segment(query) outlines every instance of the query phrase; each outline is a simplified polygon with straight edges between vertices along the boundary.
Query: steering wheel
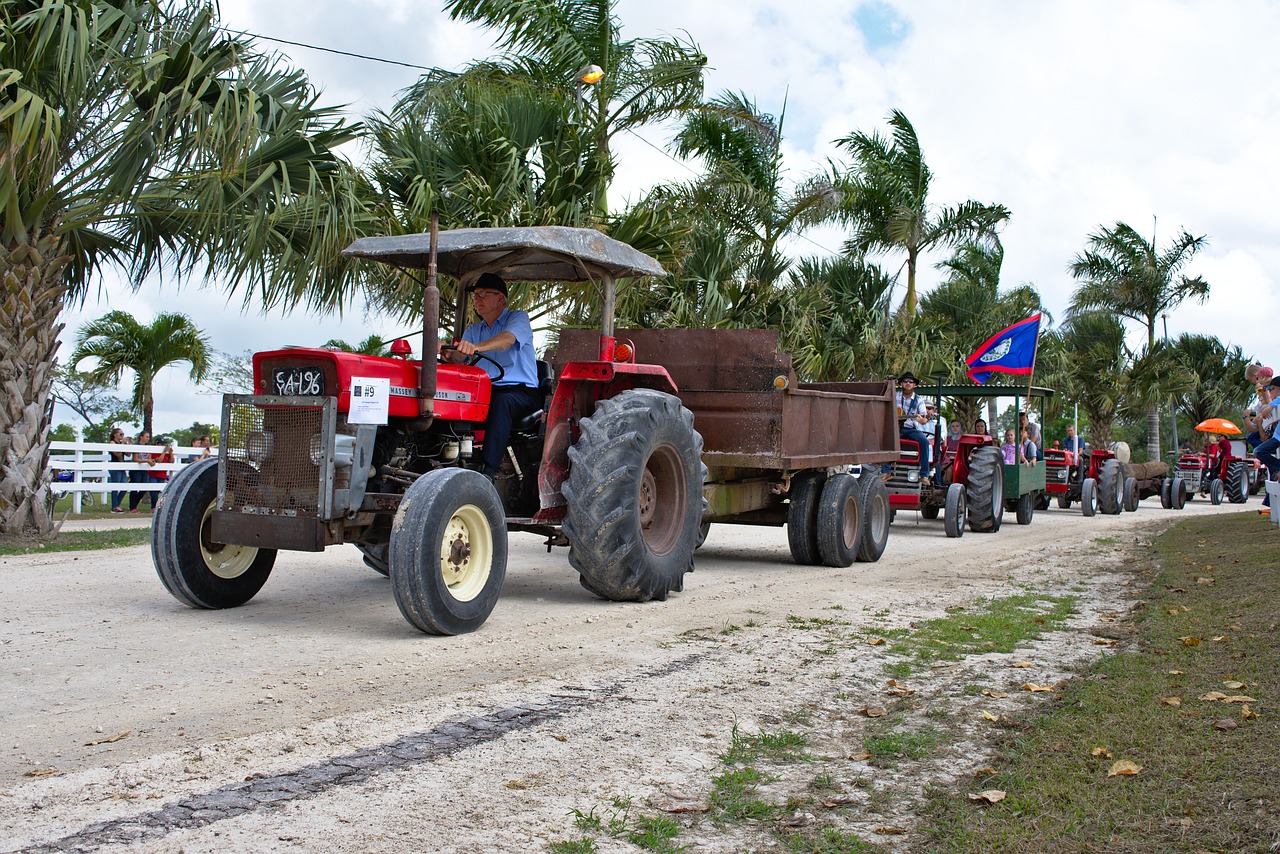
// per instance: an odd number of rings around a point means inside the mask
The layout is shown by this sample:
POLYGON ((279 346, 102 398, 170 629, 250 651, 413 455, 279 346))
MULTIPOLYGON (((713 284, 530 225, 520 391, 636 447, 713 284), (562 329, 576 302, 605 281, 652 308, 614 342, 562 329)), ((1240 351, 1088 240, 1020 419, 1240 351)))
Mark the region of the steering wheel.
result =
MULTIPOLYGON (((464 359, 464 363, 470 366, 474 366, 482 359, 492 364, 497 369, 497 375, 492 378, 492 382, 496 383, 502 380, 505 375, 505 371, 501 364, 491 357, 487 356, 486 354, 478 352, 464 359)), ((445 350, 458 350, 454 345, 441 345, 440 349, 442 356, 445 350)))

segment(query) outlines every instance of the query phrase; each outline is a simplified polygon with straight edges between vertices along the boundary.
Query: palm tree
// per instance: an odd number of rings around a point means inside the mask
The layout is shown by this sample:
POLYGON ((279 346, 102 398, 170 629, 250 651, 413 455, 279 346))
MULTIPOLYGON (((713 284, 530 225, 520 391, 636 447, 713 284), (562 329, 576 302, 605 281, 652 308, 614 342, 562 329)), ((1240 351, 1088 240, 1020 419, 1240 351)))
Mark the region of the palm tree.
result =
MULTIPOLYGON (((1147 353, 1155 349, 1157 320, 1188 299, 1203 302, 1208 296, 1209 284, 1201 278, 1188 276, 1181 271, 1208 242, 1205 236, 1196 237, 1184 230, 1163 250, 1157 249, 1154 237, 1150 242, 1129 225, 1119 221, 1114 228, 1101 230, 1089 236, 1086 251, 1076 256, 1069 269, 1081 283, 1073 295, 1071 312, 1108 311, 1144 324, 1147 332, 1147 353)), ((1159 404, 1157 399, 1147 409, 1148 433, 1148 459, 1160 459, 1159 404)))
POLYGON ((1125 331, 1123 325, 1114 315, 1099 313, 1078 313, 1070 316, 1057 332, 1046 337, 1043 348, 1049 358, 1059 360, 1063 387, 1067 396, 1076 401, 1084 412, 1093 446, 1103 448, 1110 446, 1115 418, 1127 394, 1127 381, 1131 360, 1125 348, 1125 331))
POLYGON ((120 268, 135 284, 162 268, 179 277, 198 272, 270 305, 330 306, 358 284, 339 252, 363 218, 361 197, 351 189, 353 171, 333 151, 356 134, 318 104, 305 76, 256 51, 245 38, 220 30, 208 4, 159 0, 0 0, 0 139, 4 140, 0 176, 0 382, 8 391, 0 408, 0 535, 51 528, 46 468, 49 395, 62 307, 83 298, 104 267, 120 268))
POLYGON ((175 313, 160 313, 150 325, 142 325, 127 312, 113 311, 82 326, 77 336, 77 344, 70 360, 74 368, 84 359, 97 358, 97 363, 87 374, 101 382, 118 382, 126 369, 134 373, 131 406, 143 416, 143 431, 153 432, 154 380, 162 368, 180 361, 190 362, 190 378, 194 383, 203 380, 209 368, 211 354, 207 338, 186 315, 175 313))
POLYGON ((389 355, 388 343, 376 334, 371 334, 358 343, 353 344, 341 339, 330 339, 320 346, 324 348, 337 350, 364 355, 383 356, 389 355))
POLYGON ((921 252, 970 240, 996 242, 996 228, 1010 217, 1009 211, 1000 204, 984 204, 971 200, 954 207, 937 208, 930 204, 929 191, 933 176, 926 162, 914 128, 903 112, 895 110, 888 116, 893 138, 859 132, 835 141, 853 156, 853 165, 847 170, 836 169, 835 183, 845 191, 844 207, 854 229, 846 244, 846 251, 856 255, 875 250, 907 252, 907 287, 902 318, 908 325, 914 320, 917 304, 917 263, 921 252))
POLYGON ((1176 398, 1177 409, 1193 426, 1211 417, 1224 417, 1234 420, 1247 405, 1254 390, 1244 378, 1244 369, 1250 363, 1239 346, 1228 346, 1216 337, 1196 334, 1184 333, 1170 343, 1172 353, 1183 373, 1193 380, 1193 388, 1176 398))
POLYGON ((510 55, 504 66, 550 91, 566 93, 575 99, 574 119, 580 122, 590 144, 594 185, 589 191, 599 218, 608 215, 607 188, 614 172, 610 144, 617 134, 678 115, 699 105, 702 95, 702 75, 707 60, 694 43, 672 39, 621 39, 621 25, 615 14, 617 0, 446 0, 445 7, 452 17, 495 28, 502 34, 498 45, 510 55), (594 64, 604 73, 588 90, 578 81, 575 92, 566 88, 594 64))

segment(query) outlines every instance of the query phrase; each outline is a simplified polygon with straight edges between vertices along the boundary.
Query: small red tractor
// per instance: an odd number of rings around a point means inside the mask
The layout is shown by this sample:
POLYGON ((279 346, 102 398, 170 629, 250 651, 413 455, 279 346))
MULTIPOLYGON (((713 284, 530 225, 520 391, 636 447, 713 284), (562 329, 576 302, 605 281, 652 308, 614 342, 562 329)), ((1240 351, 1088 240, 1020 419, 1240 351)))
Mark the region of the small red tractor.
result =
POLYGON ((1220 505, 1224 500, 1238 504, 1245 503, 1250 495, 1249 461, 1233 454, 1210 454, 1200 452, 1180 455, 1177 464, 1177 475, 1184 484, 1188 495, 1192 497, 1199 495, 1207 497, 1212 505, 1220 505))
POLYGON ((837 567, 880 558, 888 540, 890 508, 880 478, 853 476, 855 468, 893 459, 898 452, 891 383, 799 384, 773 332, 707 329, 651 348, 674 359, 692 387, 680 390, 667 367, 639 359, 636 345, 614 333, 615 280, 665 274, 655 259, 589 228, 469 229, 359 239, 343 253, 414 271, 424 269, 423 361, 412 360, 402 339, 387 358, 303 347, 271 350, 253 356, 253 394, 224 397, 219 456, 188 465, 169 482, 153 521, 152 556, 162 583, 177 600, 193 608, 220 609, 243 605, 262 589, 280 549, 313 552, 353 543, 371 568, 389 577, 395 601, 408 623, 429 634, 458 634, 480 628, 496 604, 506 574, 509 530, 545 535, 547 547, 566 546, 583 588, 615 602, 662 600, 682 587, 709 522, 789 525, 797 561, 837 567), (462 336, 467 285, 487 271, 513 282, 593 281, 603 297, 601 330, 564 335, 582 346, 553 373, 547 363, 538 363, 546 406, 517 424, 493 483, 476 469, 494 378, 477 364, 437 363, 435 349, 440 336, 437 269, 458 283, 453 337, 462 336), (695 427, 695 413, 709 425, 716 479, 708 482, 702 434, 695 427))
POLYGON ((1092 516, 1099 512, 1112 515, 1137 509, 1139 496, 1136 479, 1125 475, 1124 467, 1113 451, 1101 449, 1088 450, 1078 455, 1058 448, 1051 448, 1044 451, 1048 468, 1046 492, 1056 496, 1058 508, 1069 509, 1073 503, 1079 502, 1083 516, 1092 516))

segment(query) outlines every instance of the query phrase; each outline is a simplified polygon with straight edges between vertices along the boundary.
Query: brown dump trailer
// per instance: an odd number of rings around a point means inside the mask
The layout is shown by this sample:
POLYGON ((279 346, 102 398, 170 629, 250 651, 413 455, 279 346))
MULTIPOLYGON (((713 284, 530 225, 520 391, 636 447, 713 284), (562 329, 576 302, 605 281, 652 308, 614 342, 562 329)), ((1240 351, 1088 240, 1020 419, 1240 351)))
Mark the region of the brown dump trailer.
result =
MULTIPOLYGON (((890 513, 879 464, 893 461, 900 455, 893 382, 802 383, 797 380, 790 355, 780 349, 776 332, 765 330, 707 329, 618 329, 615 338, 632 346, 638 362, 660 365, 670 374, 682 405, 691 411, 703 442, 703 460, 706 466, 704 536, 711 523, 787 526, 789 545, 798 564, 846 566, 855 560, 877 561, 887 544, 890 513)), ((595 330, 562 330, 553 360, 556 365, 593 358, 600 337, 595 330)))

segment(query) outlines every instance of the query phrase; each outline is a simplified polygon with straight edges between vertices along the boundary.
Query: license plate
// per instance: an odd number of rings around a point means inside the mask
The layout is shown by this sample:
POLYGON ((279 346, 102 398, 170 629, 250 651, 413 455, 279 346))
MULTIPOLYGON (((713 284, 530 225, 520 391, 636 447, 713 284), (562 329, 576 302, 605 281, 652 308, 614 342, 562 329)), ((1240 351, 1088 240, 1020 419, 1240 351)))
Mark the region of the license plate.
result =
POLYGON ((282 396, 324 396, 324 380, 322 367, 291 367, 273 369, 272 373, 274 389, 274 394, 282 396))

